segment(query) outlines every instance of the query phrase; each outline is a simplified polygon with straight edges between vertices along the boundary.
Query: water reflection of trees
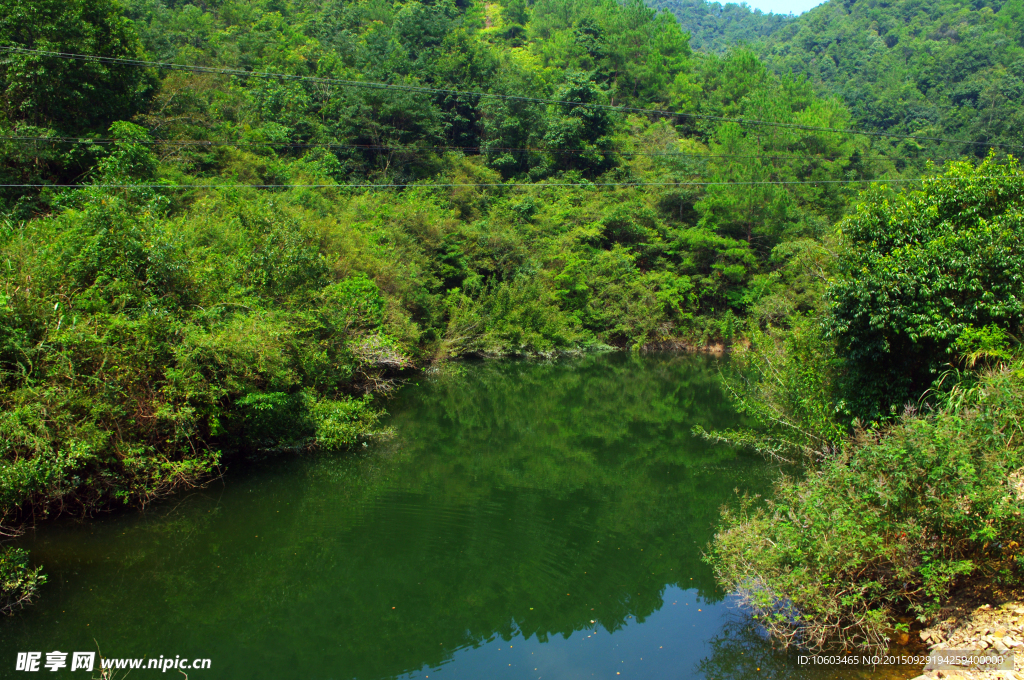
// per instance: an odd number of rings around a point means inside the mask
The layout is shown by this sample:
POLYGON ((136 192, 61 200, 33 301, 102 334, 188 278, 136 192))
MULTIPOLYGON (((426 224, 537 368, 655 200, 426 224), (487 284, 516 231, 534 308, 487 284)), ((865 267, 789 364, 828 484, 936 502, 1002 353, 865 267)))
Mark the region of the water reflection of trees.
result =
POLYGON ((760 680, 885 680, 910 677, 920 672, 920 667, 902 667, 894 666, 862 667, 836 664, 816 666, 810 664, 798 665, 798 651, 782 649, 772 645, 764 630, 748 617, 738 611, 708 643, 711 652, 695 666, 694 676, 708 680, 737 680, 753 678, 760 680))
POLYGON ((697 676, 707 680, 724 679, 757 678, 765 680, 787 680, 799 678, 805 680, 807 674, 799 675, 793 655, 772 646, 762 631, 750 619, 737 612, 736 616, 725 625, 717 635, 707 643, 712 652, 697 664, 697 676))
MULTIPOLYGON (((181 640, 181 654, 215 645, 229 654, 220 667, 253 668, 252 659, 260 659, 257 677, 334 677, 326 669, 343 669, 346 677, 381 678, 443 663, 455 649, 520 634, 542 640, 598 626, 617 631, 631 616, 641 621, 659 608, 667 584, 696 589, 705 601, 722 598, 699 552, 710 538, 720 505, 732 496, 734 487, 765 489, 770 471, 727 448, 710 446, 688 434, 695 423, 710 429, 734 424, 710 361, 691 357, 635 357, 619 354, 556 362, 493 362, 467 366, 461 374, 426 379, 389 406, 397 436, 378 450, 358 457, 319 456, 227 482, 227 488, 176 510, 166 521, 147 520, 132 527, 130 542, 110 531, 105 549, 115 562, 132 559, 131 578, 89 576, 101 584, 58 605, 63 610, 118 611, 118 619, 104 621, 107 654, 153 653, 146 640, 181 640), (160 616, 132 604, 159 600, 160 616)), ((64 561, 69 571, 88 567, 72 555, 64 561)), ((34 631, 47 627, 42 608, 34 631)))

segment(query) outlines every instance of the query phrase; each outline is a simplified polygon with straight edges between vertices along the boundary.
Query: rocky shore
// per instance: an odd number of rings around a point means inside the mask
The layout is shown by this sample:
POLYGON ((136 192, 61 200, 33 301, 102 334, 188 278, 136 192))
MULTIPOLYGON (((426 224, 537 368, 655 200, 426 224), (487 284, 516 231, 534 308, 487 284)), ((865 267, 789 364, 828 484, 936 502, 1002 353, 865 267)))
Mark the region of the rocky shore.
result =
POLYGON ((963 614, 950 616, 919 632, 920 640, 931 650, 961 650, 976 649, 1015 656, 1014 670, 994 670, 980 671, 964 669, 944 670, 925 668, 923 673, 913 680, 929 680, 936 678, 951 680, 961 679, 996 680, 1024 680, 1024 601, 1010 601, 997 606, 985 604, 963 614))

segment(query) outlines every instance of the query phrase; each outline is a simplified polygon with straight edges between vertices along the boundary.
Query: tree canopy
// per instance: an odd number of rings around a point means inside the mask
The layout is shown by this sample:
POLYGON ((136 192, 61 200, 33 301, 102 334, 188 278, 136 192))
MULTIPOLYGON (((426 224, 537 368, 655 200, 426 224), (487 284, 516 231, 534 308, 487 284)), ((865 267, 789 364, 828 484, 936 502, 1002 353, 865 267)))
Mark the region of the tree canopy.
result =
MULTIPOLYGON (((683 29, 690 33, 693 48, 719 54, 745 43, 776 73, 808 78, 819 95, 837 95, 849 108, 854 122, 871 130, 919 138, 893 141, 892 153, 905 159, 928 158, 940 162, 966 154, 982 160, 992 144, 1018 154, 1023 146, 1021 110, 1024 99, 1024 4, 1020 0, 948 1, 923 3, 914 0, 880 3, 869 0, 829 0, 797 17, 765 14, 741 4, 722 5, 701 0, 666 2, 652 1, 648 4, 674 13, 683 29), (942 142, 931 138, 945 138, 964 142, 942 142)), ((924 170, 923 163, 915 163, 916 170, 924 170)))

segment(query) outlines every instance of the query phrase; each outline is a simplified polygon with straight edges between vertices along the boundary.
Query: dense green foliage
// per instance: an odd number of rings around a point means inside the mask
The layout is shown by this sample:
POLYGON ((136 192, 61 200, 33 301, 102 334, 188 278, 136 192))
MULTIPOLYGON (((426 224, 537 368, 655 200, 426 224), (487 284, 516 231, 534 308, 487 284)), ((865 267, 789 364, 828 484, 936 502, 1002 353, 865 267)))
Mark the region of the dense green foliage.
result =
MULTIPOLYGON (((916 2, 908 0, 882 4, 871 0, 829 1, 801 15, 796 21, 771 36, 761 52, 767 63, 778 72, 805 75, 823 91, 839 95, 862 125, 886 132, 1009 144, 1018 150, 1024 143, 1020 103, 1024 100, 1024 5, 1018 0, 916 2)), ((895 146, 900 155, 911 156, 923 147, 933 154, 952 156, 967 153, 983 158, 986 147, 907 140, 895 146)))
MULTIPOLYGON (((85 62, 38 54, 3 53, 0 63, 0 159, 0 185, 73 180, 88 172, 98 159, 98 148, 78 145, 58 147, 48 143, 29 143, 5 138, 9 135, 24 137, 59 134, 79 135, 104 131, 114 121, 130 119, 142 109, 154 83, 151 74, 134 66, 112 63, 85 62)), ((136 59, 143 56, 142 45, 131 21, 124 16, 122 7, 113 0, 43 0, 29 3, 8 1, 0 3, 0 46, 77 54, 96 54, 124 59, 136 59)), ((31 196, 13 187, 1 187, 0 202, 19 206, 19 199, 31 203, 31 196)))
POLYGON ((958 577, 984 572, 1008 583, 1024 577, 1024 553, 1019 542, 1024 533, 1024 448, 1021 437, 1024 418, 1024 366, 1019 362, 992 372, 946 407, 926 416, 908 415, 900 424, 882 432, 860 433, 843 454, 831 458, 801 481, 782 480, 765 506, 754 506, 749 498, 725 514, 723 528, 716 538, 712 563, 724 585, 741 592, 767 628, 784 640, 812 647, 840 644, 883 645, 892 631, 894 617, 909 610, 925 621, 935 614, 958 577))
POLYGON ((43 567, 39 566, 33 567, 29 565, 29 555, 26 550, 20 549, 5 548, 0 553, 0 614, 10 614, 30 603, 36 594, 40 586, 46 582, 46 576, 41 573, 43 567))
MULTIPOLYGON (((694 53, 677 21, 634 0, 538 0, 534 3, 216 0, 199 5, 151 0, 22 3, 0 0, 0 38, 6 46, 178 64, 172 69, 5 50, 0 61, 0 174, 8 186, 0 199, 0 517, 11 522, 28 512, 139 504, 208 477, 241 456, 348 447, 378 432, 374 393, 388 392, 409 368, 466 355, 549 354, 598 348, 751 339, 748 378, 734 390, 740 406, 771 429, 757 446, 784 457, 801 450, 825 475, 854 423, 892 419, 929 387, 958 353, 989 364, 1009 353, 1021 323, 1019 264, 1020 182, 1017 166, 993 158, 978 171, 960 163, 916 194, 874 190, 836 236, 830 226, 847 216, 860 179, 896 179, 930 153, 977 154, 979 147, 838 133, 859 124, 890 132, 1020 143, 1017 0, 996 6, 828 4, 772 32, 773 19, 748 30, 770 38, 758 52, 694 53), (644 109, 685 111, 687 116, 646 115, 644 109)), ((790 598, 785 583, 767 591, 790 598)))
MULTIPOLYGON (((0 82, 2 86, 2 114, 7 120, 19 121, 36 129, 58 126, 65 132, 85 132, 104 128, 115 120, 131 118, 142 107, 147 83, 146 72, 136 67, 123 64, 82 63, 53 56, 12 53, 6 54, 0 65, 0 82)), ((0 16, 0 44, 44 51, 77 54, 99 54, 107 57, 134 59, 143 56, 141 43, 132 23, 123 13, 123 8, 112 0, 40 0, 32 3, 4 2, 0 16)))
POLYGON ((335 82, 193 73, 112 65, 17 53, 4 57, 3 172, 25 184, 86 181, 80 189, 14 187, 6 199, 0 254, 5 265, 0 311, 2 510, 9 518, 25 507, 100 507, 113 502, 140 502, 211 475, 230 455, 348 445, 376 431, 371 394, 388 388, 403 370, 428 361, 471 354, 550 353, 598 346, 729 339, 745 317, 805 306, 776 270, 843 213, 854 188, 844 184, 694 186, 691 182, 815 181, 883 175, 893 166, 866 160, 870 148, 845 136, 794 128, 757 130, 709 119, 678 123, 586 105, 603 103, 661 107, 691 104, 710 116, 744 115, 813 127, 844 127, 850 116, 840 104, 815 98, 807 86, 772 74, 749 53, 696 59, 676 22, 637 3, 540 1, 532 5, 214 2, 202 7, 135 0, 119 15, 106 0, 25 11, 2 5, 7 39, 29 48, 134 55, 165 62, 555 99, 505 99, 458 93, 344 86, 335 82), (52 111, 31 104, 40 92, 51 92, 52 111), (372 191, 345 186, 367 182, 401 187, 372 191), (45 78, 18 80, 29 69, 45 78))
POLYGON ((703 0, 648 0, 649 5, 674 13, 683 28, 691 34, 691 47, 713 53, 723 53, 745 43, 775 72, 808 79, 820 95, 838 97, 847 105, 858 128, 895 135, 913 135, 919 139, 891 138, 890 154, 918 172, 925 170, 924 161, 954 159, 962 155, 984 158, 989 149, 986 143, 1002 145, 999 150, 1019 154, 1024 142, 1021 113, 1024 100, 1024 5, 1018 0, 920 2, 913 0, 880 3, 873 0, 830 0, 796 17, 760 13, 741 3, 721 5, 703 0), (975 143, 943 142, 934 137, 975 143))
POLYGON ((827 335, 835 340, 842 374, 841 394, 848 412, 866 423, 903 410, 904 404, 915 402, 954 358, 955 343, 968 329, 999 328, 1018 338, 1024 337, 1024 257, 1020 247, 1024 234, 1024 176, 1015 160, 1005 164, 988 161, 973 169, 968 164, 952 164, 943 175, 925 183, 923 190, 905 195, 881 190, 868 195, 856 214, 841 224, 845 247, 837 263, 837 278, 828 291, 827 335))
POLYGON ((885 644, 898 616, 911 612, 924 622, 934 615, 949 591, 968 577, 985 576, 1016 584, 1024 578, 1021 478, 1024 473, 1021 424, 1024 419, 1024 366, 1018 357, 1024 314, 1019 242, 1023 236, 1021 169, 1013 159, 1003 164, 990 159, 977 168, 956 163, 919 190, 897 193, 877 188, 865 194, 863 204, 842 223, 821 311, 815 316, 791 320, 789 328, 752 334, 751 347, 738 356, 746 375, 732 382, 738 406, 765 426, 761 432, 721 432, 707 437, 742 441, 779 457, 801 455, 809 470, 805 479, 781 481, 765 505, 749 499, 727 511, 709 557, 724 584, 743 593, 769 631, 787 642, 818 648, 837 643, 876 646, 885 644), (857 420, 873 427, 847 435, 857 420))
POLYGON ((648 6, 672 13, 690 36, 690 45, 693 49, 711 53, 724 53, 741 45, 757 45, 781 29, 791 24, 797 18, 792 15, 769 13, 750 7, 746 2, 732 3, 710 2, 706 0, 648 0, 648 6))
POLYGON ((755 429, 709 432, 698 430, 708 440, 725 440, 753 448, 769 458, 786 463, 801 463, 812 467, 838 450, 850 431, 845 421, 844 403, 838 400, 837 372, 833 344, 827 341, 815 316, 788 317, 786 328, 771 327, 766 330, 752 329, 748 337, 749 345, 738 347, 733 357, 740 369, 729 377, 730 394, 737 408, 751 417, 759 426, 755 429))
POLYGON ((730 433, 770 454, 810 460, 838 448, 853 427, 877 425, 900 416, 908 406, 917 408, 953 388, 963 376, 949 372, 983 367, 1014 356, 1013 348, 1024 335, 1024 289, 1020 273, 1024 268, 1017 245, 1024 236, 1024 174, 1015 158, 1000 162, 990 158, 975 168, 966 163, 951 163, 944 173, 924 182, 922 189, 897 192, 879 185, 866 192, 855 212, 840 222, 835 234, 794 254, 776 275, 787 275, 788 298, 769 300, 754 308, 765 329, 751 329, 748 346, 739 348, 737 358, 748 369, 735 379, 732 391, 740 408, 756 416, 765 428, 757 433, 730 433), (791 302, 800 287, 808 298, 801 302, 804 313, 791 302), (807 272, 800 279, 791 275, 795 268, 807 272))

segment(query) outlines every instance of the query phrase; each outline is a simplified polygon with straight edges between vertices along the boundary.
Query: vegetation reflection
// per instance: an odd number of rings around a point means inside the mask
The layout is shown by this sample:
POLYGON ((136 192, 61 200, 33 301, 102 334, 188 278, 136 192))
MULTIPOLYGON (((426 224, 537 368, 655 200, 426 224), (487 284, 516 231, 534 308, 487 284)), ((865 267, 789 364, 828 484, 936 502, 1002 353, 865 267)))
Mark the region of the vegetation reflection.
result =
POLYGON ((542 641, 596 626, 615 631, 660 609, 664 589, 673 583, 710 602, 723 598, 700 554, 711 536, 718 509, 738 488, 755 492, 769 486, 771 474, 760 460, 691 437, 693 424, 715 429, 737 424, 721 393, 714 360, 675 356, 637 357, 617 353, 564 361, 490 362, 450 367, 403 391, 390 406, 393 438, 359 457, 317 456, 289 464, 278 461, 251 475, 189 498, 162 516, 122 517, 39 536, 32 548, 68 586, 3 630, 20 644, 69 638, 64 628, 52 628, 55 610, 92 614, 78 641, 90 648, 95 635, 108 656, 154 653, 138 641, 165 640, 177 653, 218 654, 219 664, 260 678, 341 668, 359 678, 389 677, 445 663, 457 649, 521 635, 542 641))

